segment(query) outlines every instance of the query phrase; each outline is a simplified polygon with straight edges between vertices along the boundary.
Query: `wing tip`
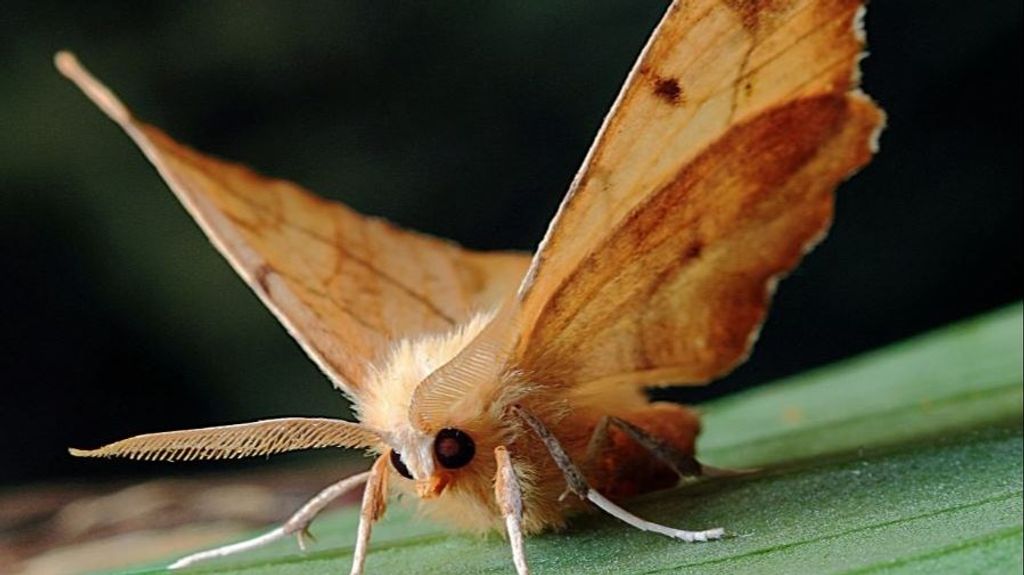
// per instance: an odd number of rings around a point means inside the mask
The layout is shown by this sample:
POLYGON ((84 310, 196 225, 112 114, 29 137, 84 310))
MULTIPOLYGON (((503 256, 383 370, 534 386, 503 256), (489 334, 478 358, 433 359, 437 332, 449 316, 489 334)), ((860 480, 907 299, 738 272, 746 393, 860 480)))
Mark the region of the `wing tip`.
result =
POLYGON ((132 123, 132 115, 116 95, 86 69, 72 52, 65 50, 60 50, 54 56, 54 65, 60 73, 75 84, 80 90, 110 118, 121 126, 126 128, 132 123))

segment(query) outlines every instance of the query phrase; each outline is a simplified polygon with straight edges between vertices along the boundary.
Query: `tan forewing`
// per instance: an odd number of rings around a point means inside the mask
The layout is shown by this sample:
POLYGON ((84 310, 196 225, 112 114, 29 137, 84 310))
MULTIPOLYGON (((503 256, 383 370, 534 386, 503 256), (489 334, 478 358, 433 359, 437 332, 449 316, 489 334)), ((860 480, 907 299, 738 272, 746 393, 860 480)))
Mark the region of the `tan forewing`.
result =
POLYGON ((728 370, 744 357, 763 317, 774 280, 791 268, 828 226, 834 186, 869 160, 883 116, 866 98, 856 95, 857 65, 864 43, 858 24, 862 8, 859 1, 735 2, 699 0, 673 3, 634 68, 535 257, 521 290, 525 331, 519 352, 523 368, 569 385, 632 382, 639 385, 703 382, 728 370))
POLYGON ((136 120, 110 92, 85 72, 69 53, 58 55, 57 65, 135 140, 215 245, 337 386, 357 397, 368 367, 395 339, 449 330, 476 312, 492 308, 513 293, 528 265, 528 258, 518 253, 473 253, 447 241, 405 230, 379 219, 364 216, 339 203, 325 200, 290 182, 265 177, 245 167, 204 155, 176 142, 156 128, 136 120))

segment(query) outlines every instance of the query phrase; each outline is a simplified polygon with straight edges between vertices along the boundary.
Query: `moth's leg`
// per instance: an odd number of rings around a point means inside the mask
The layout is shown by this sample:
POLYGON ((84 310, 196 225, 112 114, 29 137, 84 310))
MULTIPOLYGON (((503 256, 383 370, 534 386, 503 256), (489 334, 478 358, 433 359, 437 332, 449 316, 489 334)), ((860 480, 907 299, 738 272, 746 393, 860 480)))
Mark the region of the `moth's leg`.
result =
POLYGON ((553 459, 565 476, 570 491, 582 499, 587 500, 618 519, 639 529, 690 542, 705 541, 722 538, 724 530, 720 528, 698 531, 689 531, 676 529, 651 522, 638 517, 621 508, 590 487, 577 467, 554 436, 539 419, 520 406, 513 406, 511 410, 531 428, 544 443, 553 459))
POLYGON ((495 492, 496 500, 504 518, 513 555, 513 559, 518 575, 529 575, 529 569, 526 561, 521 524, 523 512, 522 496, 518 479, 514 471, 507 449, 503 446, 497 446, 494 451, 497 467, 495 479, 495 492))
POLYGON ((371 472, 367 471, 331 485, 324 489, 292 515, 282 526, 286 534, 295 534, 300 549, 306 551, 306 538, 313 538, 308 530, 309 526, 315 518, 330 502, 344 495, 360 484, 365 483, 368 479, 371 472))
POLYGON ((741 475, 755 472, 757 469, 724 469, 703 464, 692 455, 684 452, 671 443, 651 434, 630 422, 614 416, 604 416, 598 423, 588 444, 586 459, 588 463, 596 458, 607 443, 609 427, 615 426, 682 477, 720 477, 741 475))
POLYGON ((362 501, 356 542, 350 575, 362 575, 373 524, 382 517, 386 509, 387 480, 388 474, 388 455, 382 455, 376 460, 369 473, 366 484, 362 501))
POLYGON ((621 430, 636 442, 683 477, 691 477, 704 475, 704 466, 692 455, 684 452, 670 443, 650 434, 641 428, 623 419, 612 416, 607 416, 609 425, 613 425, 621 430))
POLYGON ((322 510, 332 501, 344 495, 367 480, 371 472, 367 471, 343 479, 328 486, 306 503, 279 527, 264 534, 250 539, 216 548, 192 554, 182 558, 169 565, 168 569, 176 569, 190 566, 205 560, 223 557, 258 548, 293 534, 297 537, 300 548, 305 549, 305 537, 309 535, 307 530, 309 525, 322 510))
POLYGON ((585 465, 588 465, 595 460, 604 449, 608 442, 608 431, 611 419, 610 416, 602 416, 591 435, 585 455, 585 465))

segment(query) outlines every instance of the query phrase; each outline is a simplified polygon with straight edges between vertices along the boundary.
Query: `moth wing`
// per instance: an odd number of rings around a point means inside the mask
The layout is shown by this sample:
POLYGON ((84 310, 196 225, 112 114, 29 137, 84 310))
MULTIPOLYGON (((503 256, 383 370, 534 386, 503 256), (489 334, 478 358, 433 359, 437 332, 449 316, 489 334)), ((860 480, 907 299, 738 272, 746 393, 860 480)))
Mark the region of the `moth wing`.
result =
POLYGON ((323 199, 290 182, 265 177, 243 166, 206 156, 178 143, 158 129, 135 119, 108 89, 88 74, 68 52, 57 55, 57 67, 131 136, 217 248, 336 386, 357 397, 369 365, 395 340, 426 332, 443 332, 468 319, 472 312, 492 308, 515 292, 530 260, 524 254, 472 252, 447 241, 401 229, 381 219, 364 216, 342 204, 323 199))
POLYGON ((523 331, 518 351, 523 369, 550 384, 575 386, 689 384, 703 383, 730 370, 745 357, 763 320, 776 280, 793 267, 824 234, 831 219, 834 187, 870 160, 885 116, 858 88, 858 63, 864 44, 860 24, 863 8, 859 0, 807 0, 792 2, 746 2, 697 0, 673 3, 635 65, 547 233, 520 289, 523 331))

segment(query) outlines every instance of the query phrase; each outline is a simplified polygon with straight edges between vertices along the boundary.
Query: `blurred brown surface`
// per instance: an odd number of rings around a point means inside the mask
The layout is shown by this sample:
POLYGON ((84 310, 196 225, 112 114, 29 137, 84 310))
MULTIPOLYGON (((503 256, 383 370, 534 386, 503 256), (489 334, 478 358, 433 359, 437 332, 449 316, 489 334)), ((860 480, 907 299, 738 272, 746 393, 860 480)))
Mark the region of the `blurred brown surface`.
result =
MULTIPOLYGON (((354 463, 344 462, 333 465, 267 470, 226 475, 221 474, 183 479, 160 479, 143 482, 95 484, 56 484, 15 488, 0 495, 0 571, 14 575, 61 575, 119 568, 162 559, 220 543, 246 532, 276 525, 329 483, 360 470, 354 463)), ((353 493, 334 506, 350 504, 359 496, 353 493)))

